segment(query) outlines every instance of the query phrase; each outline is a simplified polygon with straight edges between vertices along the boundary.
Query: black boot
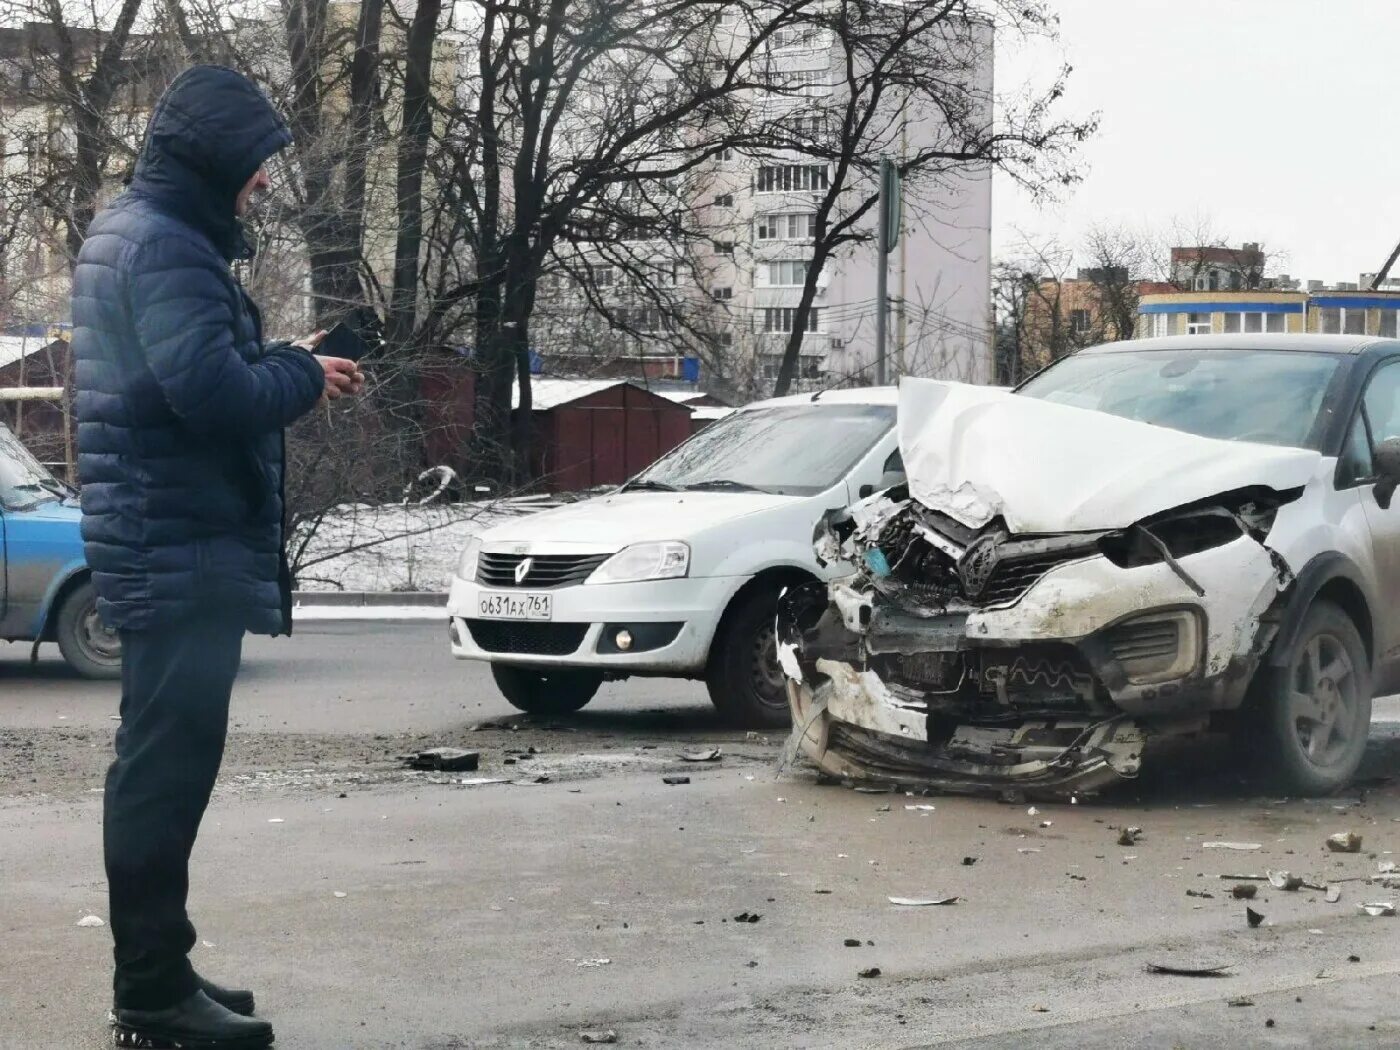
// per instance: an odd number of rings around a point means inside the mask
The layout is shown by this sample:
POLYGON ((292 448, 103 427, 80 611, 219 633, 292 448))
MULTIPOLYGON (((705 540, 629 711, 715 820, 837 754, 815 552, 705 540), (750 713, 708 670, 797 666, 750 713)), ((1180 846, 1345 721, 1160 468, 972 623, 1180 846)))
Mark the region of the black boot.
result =
POLYGON ((273 1030, 269 1022, 239 1016, 210 999, 202 990, 172 1007, 155 1011, 119 1009, 113 1010, 113 1042, 115 1046, 143 1050, 263 1050, 274 1042, 273 1030))
POLYGON ((236 1014, 243 1016, 252 1016, 255 1011, 255 1002, 253 992, 246 990, 227 989, 215 984, 201 976, 197 976, 200 988, 208 998, 236 1014))

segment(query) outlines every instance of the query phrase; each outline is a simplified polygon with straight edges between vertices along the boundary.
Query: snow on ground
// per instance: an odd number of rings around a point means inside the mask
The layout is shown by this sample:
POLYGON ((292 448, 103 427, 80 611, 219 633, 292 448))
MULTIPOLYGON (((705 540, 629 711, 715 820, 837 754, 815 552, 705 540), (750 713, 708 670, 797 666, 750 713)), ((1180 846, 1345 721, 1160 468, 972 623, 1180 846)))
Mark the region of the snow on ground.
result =
MULTIPOLYGON (((346 505, 321 521, 298 564, 298 589, 305 591, 363 591, 368 592, 447 591, 461 551, 468 539, 502 521, 539 512, 561 504, 561 498, 527 497, 486 503, 381 505, 346 505)), ((294 538, 291 550, 298 549, 294 538)))

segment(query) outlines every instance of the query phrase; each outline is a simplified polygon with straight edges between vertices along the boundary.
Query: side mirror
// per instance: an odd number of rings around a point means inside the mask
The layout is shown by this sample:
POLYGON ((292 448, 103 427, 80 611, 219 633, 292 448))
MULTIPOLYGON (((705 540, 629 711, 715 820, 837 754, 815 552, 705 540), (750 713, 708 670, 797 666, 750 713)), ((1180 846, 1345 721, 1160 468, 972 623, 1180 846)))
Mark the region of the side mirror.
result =
POLYGON ((1396 491, 1400 486, 1400 438, 1389 438, 1377 444, 1373 456, 1373 464, 1377 479, 1374 490, 1374 494, 1378 504, 1383 508, 1388 508, 1396 491))

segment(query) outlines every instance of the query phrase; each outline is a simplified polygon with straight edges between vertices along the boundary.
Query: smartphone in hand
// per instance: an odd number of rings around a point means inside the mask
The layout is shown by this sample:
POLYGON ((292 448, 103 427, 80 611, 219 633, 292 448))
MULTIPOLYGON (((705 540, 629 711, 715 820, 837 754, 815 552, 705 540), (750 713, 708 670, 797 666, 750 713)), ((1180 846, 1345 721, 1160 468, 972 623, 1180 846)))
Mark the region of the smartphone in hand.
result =
POLYGON ((383 346, 382 324, 372 311, 362 308, 357 310, 329 330, 316 349, 316 353, 322 356, 359 362, 383 346))

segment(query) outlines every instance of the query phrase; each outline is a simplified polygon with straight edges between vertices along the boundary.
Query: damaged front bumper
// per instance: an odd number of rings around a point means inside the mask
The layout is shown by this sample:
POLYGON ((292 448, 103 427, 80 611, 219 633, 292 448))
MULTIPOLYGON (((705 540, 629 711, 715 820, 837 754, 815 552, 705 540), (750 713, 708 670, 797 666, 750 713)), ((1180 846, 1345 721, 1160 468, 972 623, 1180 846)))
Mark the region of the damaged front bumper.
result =
POLYGON ((844 543, 843 556, 864 568, 856 576, 788 604, 779 626, 797 749, 821 771, 839 778, 945 790, 1017 789, 1055 793, 1086 793, 1137 773, 1146 746, 1165 737, 1196 734, 1208 728, 1211 713, 1238 708, 1276 630, 1277 613, 1291 576, 1269 548, 1242 528, 1233 540, 1177 557, 1110 558, 1080 539, 1042 541, 1018 563, 977 565, 975 541, 958 562, 947 538, 922 529, 923 544, 910 540, 897 506, 888 502, 844 543), (969 580, 997 598, 981 605, 968 598, 969 580), (900 545, 890 544, 891 528, 899 530, 900 545))
MULTIPOLYGON (((1009 727, 958 725, 942 741, 929 740, 927 712, 900 702, 875 673, 826 660, 817 664, 824 681, 814 689, 796 680, 788 684, 797 747, 820 771, 837 778, 885 783, 897 788, 935 788, 951 791, 975 791, 1011 788, 1052 793, 1091 792, 1116 780, 1137 775, 1146 739, 1141 726, 1124 715, 1102 719, 1025 720, 1009 727)), ((1194 723, 1180 726, 1182 733, 1202 726, 1194 723)))

